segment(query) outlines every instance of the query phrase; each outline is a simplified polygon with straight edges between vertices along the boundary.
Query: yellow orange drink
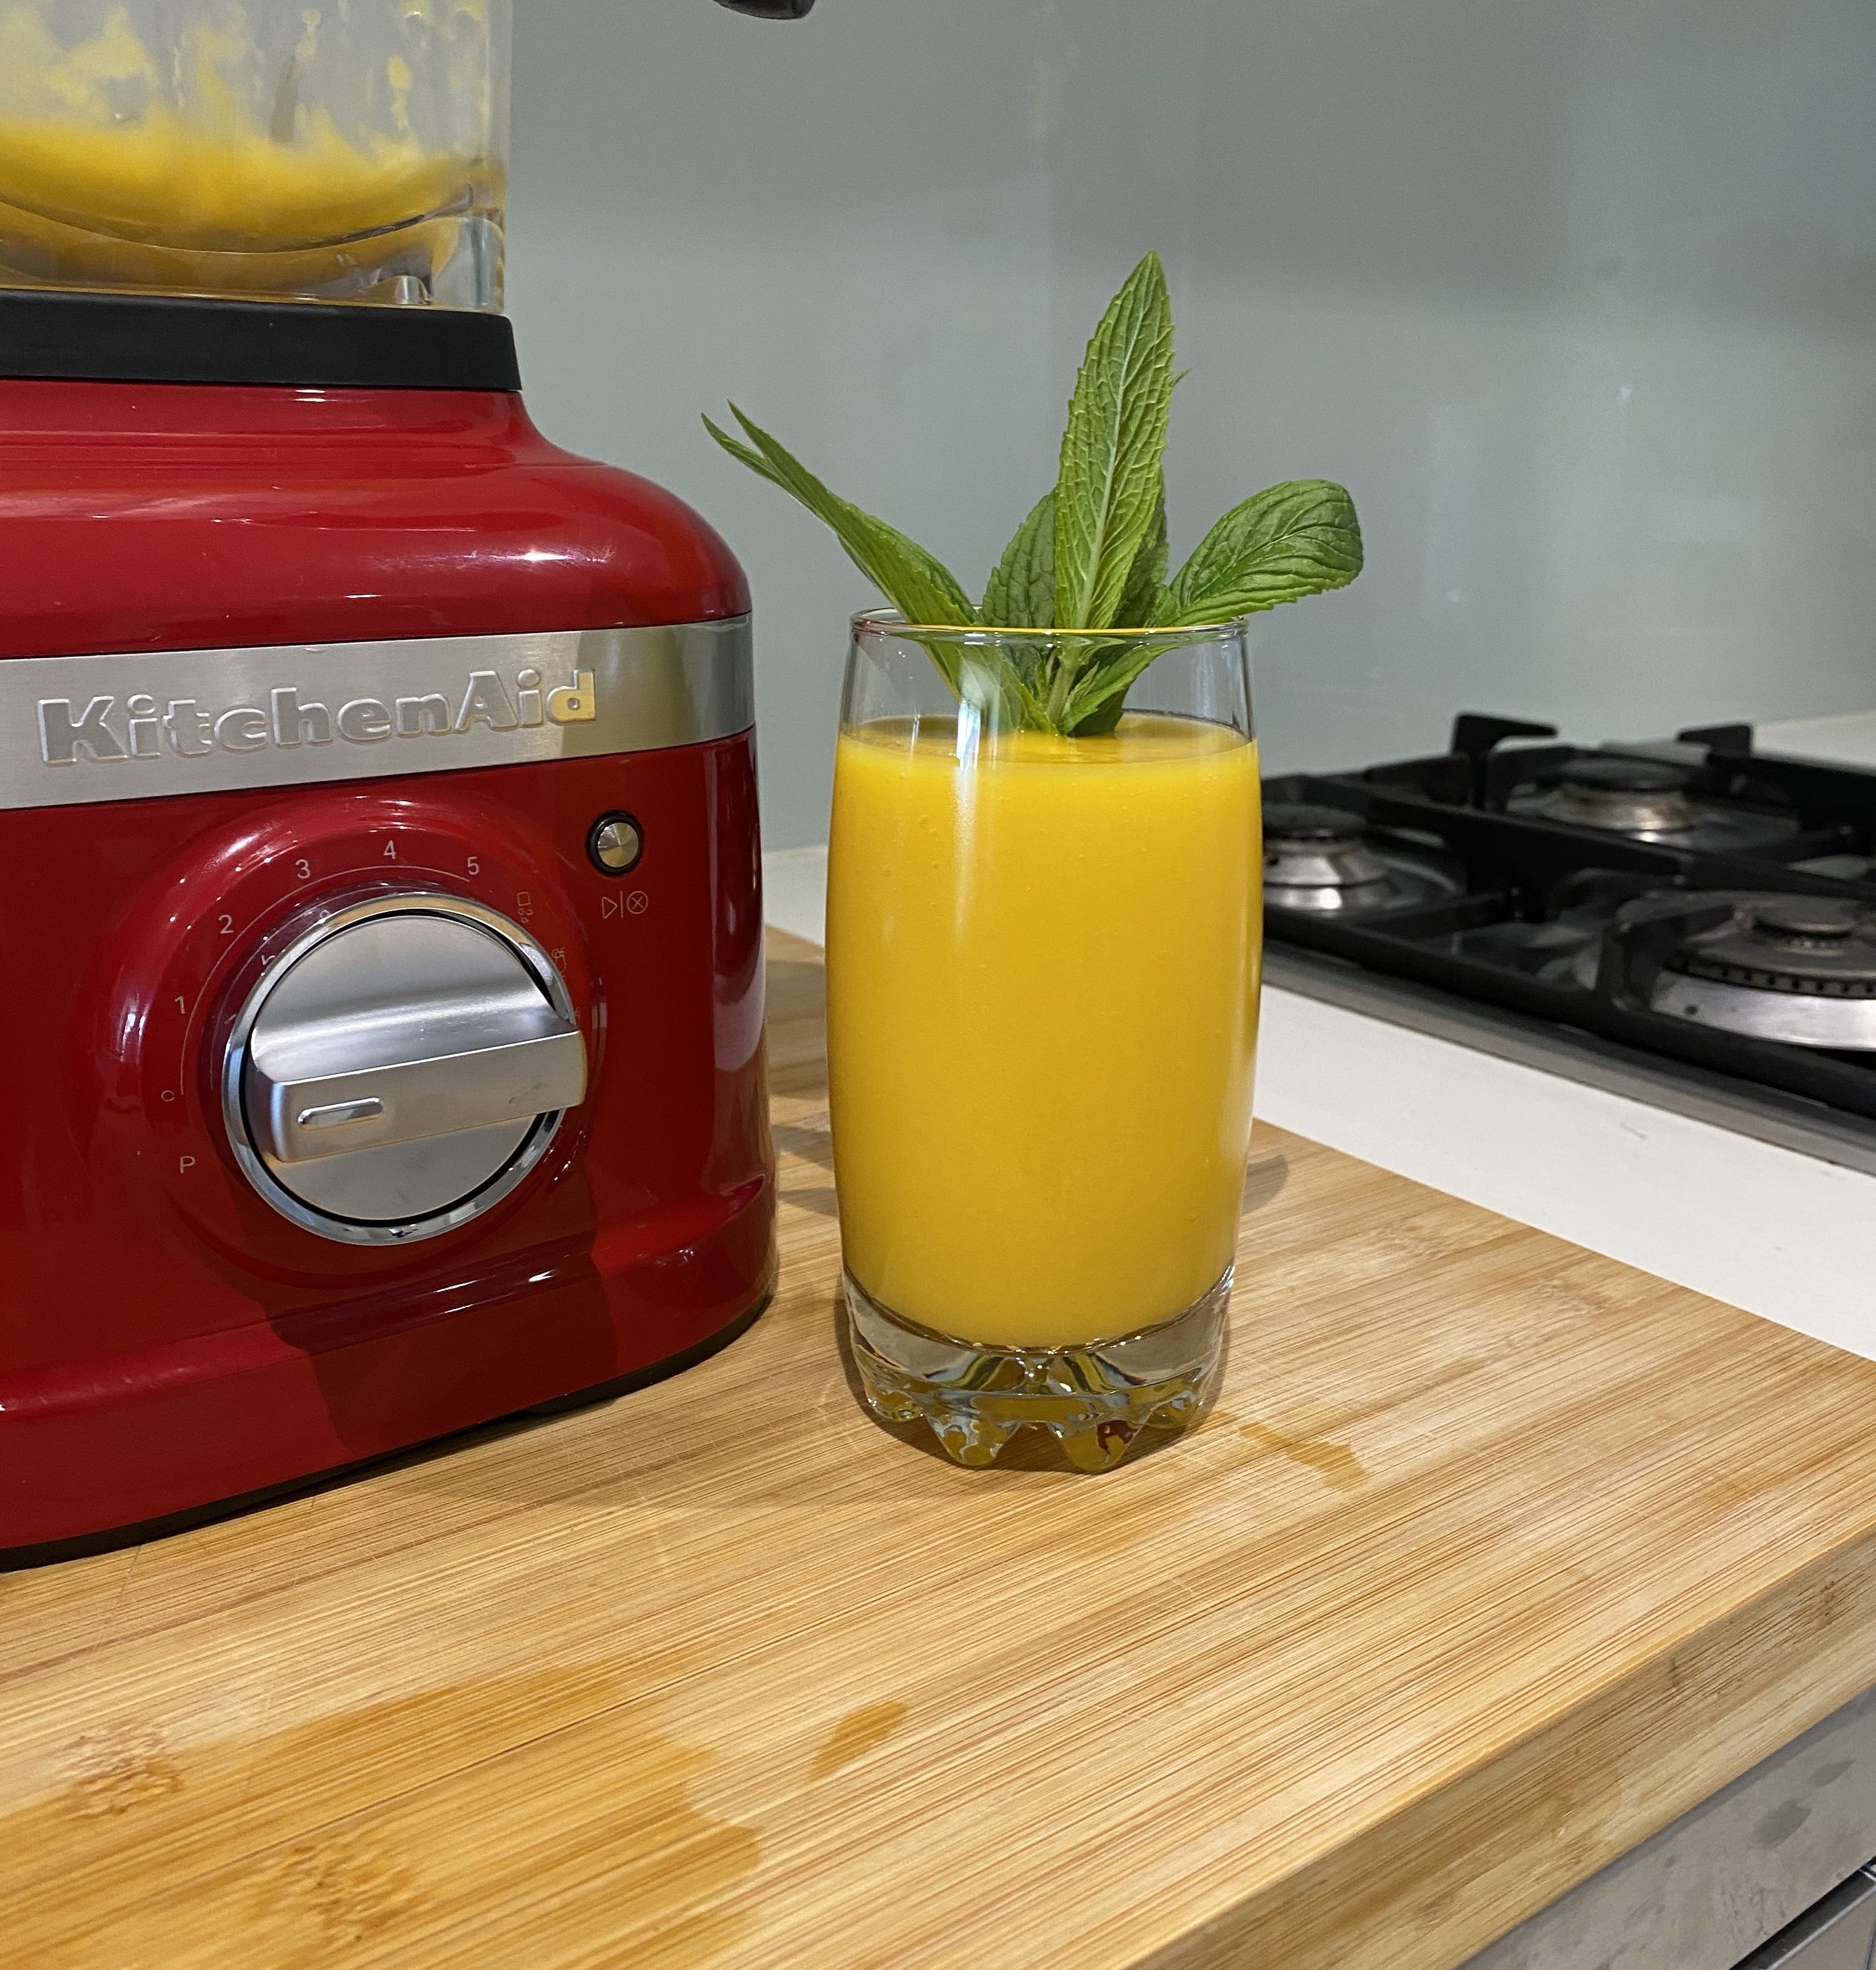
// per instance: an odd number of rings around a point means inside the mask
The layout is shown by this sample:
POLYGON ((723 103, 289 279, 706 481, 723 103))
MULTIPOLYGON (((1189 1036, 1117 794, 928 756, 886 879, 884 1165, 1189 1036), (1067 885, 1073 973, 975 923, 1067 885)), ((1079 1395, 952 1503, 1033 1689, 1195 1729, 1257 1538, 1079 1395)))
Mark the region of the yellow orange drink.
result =
POLYGON ((837 742, 827 928, 832 1117, 843 1240, 849 1273, 867 1295, 905 1321, 987 1347, 1060 1350, 1127 1334, 1179 1315, 1214 1286, 1231 1263, 1250 1122, 1261 928, 1258 767, 1255 742, 1231 725, 1198 717, 1130 712, 1110 737, 1076 740, 1032 730, 974 736, 968 723, 886 719, 847 726, 837 742))

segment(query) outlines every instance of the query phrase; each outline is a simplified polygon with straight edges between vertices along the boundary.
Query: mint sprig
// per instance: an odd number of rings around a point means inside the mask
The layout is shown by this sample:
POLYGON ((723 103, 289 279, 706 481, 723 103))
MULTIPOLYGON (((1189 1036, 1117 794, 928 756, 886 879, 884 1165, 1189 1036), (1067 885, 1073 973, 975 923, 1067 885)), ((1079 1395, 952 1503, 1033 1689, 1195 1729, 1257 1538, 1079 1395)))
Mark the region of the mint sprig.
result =
POLYGON ((1170 301, 1159 257, 1149 253, 1131 273, 1091 339, 1071 399, 1056 486, 1032 509, 993 571, 978 606, 938 558, 904 535, 834 492, 733 405, 746 444, 704 418, 709 433, 732 457, 788 492, 831 528, 855 564, 902 615, 957 697, 977 704, 1002 725, 1087 737, 1114 730, 1132 684, 1157 657, 1182 642, 1181 630, 1218 623, 1348 584, 1361 572, 1364 554, 1354 506, 1344 488, 1324 480, 1288 481, 1251 496, 1218 521, 1169 581, 1163 460, 1175 375, 1170 301), (978 649, 919 629, 1062 629, 1062 635, 978 649), (1118 629, 1165 629, 1164 636, 1102 635, 1118 629))

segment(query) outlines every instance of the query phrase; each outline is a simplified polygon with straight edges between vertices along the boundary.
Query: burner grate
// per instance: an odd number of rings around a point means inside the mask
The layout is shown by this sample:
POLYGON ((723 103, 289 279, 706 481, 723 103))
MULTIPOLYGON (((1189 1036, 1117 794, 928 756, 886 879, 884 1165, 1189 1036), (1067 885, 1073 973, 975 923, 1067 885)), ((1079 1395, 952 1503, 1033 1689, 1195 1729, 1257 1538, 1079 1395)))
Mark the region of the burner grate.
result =
POLYGON ((1548 743, 1554 731, 1530 722, 1469 716, 1458 721, 1448 753, 1340 774, 1286 775, 1265 783, 1271 808, 1308 808, 1342 857, 1414 857, 1445 879, 1442 894, 1394 898, 1384 907, 1297 908, 1275 890, 1266 914, 1270 940, 1351 962, 1374 974, 1597 1036, 1617 1046, 1876 1120, 1876 775, 1754 755, 1745 730, 1725 727, 1668 747, 1588 749, 1548 743), (1645 828, 1595 825, 1557 808, 1585 799, 1644 803, 1692 825, 1645 828))

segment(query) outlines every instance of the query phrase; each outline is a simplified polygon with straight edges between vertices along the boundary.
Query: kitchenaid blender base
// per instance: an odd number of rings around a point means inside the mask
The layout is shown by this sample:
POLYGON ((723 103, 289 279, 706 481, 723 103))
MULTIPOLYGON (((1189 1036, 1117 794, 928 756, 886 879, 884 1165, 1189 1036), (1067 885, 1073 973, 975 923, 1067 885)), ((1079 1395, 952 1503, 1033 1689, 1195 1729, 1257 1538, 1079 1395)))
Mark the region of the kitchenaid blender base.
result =
POLYGON ((431 1438, 158 1517, 61 1539, 0 1549, 0 1575, 122 1549, 332 1489, 405 1464, 446 1455, 499 1433, 615 1400, 676 1376, 724 1350, 751 1329, 772 1302, 775 1282, 773 1276, 753 1304, 714 1334, 656 1362, 590 1386, 460 1427, 431 1438))
POLYGON ((746 581, 723 541, 672 494, 548 444, 514 396, 506 327, 460 327, 434 311, 168 307, 62 295, 57 321, 92 323, 83 369, 114 380, 47 380, 44 313, 31 298, 0 310, 0 905, 25 942, 0 983, 11 1152, 0 1172, 7 1319, 0 1322, 0 1563, 15 1566, 234 1510, 566 1396, 672 1372, 751 1317, 773 1271, 775 1215, 762 1060, 762 921, 746 581), (402 1054, 376 1019, 378 975, 396 1033, 424 1029, 432 1006, 460 1027, 484 983, 512 1019, 448 1086, 440 1136, 423 1129, 436 1050, 402 1054), (330 999, 295 999, 288 1027, 238 1030, 264 971, 330 925, 346 981, 330 999), (201 382, 138 381, 182 318, 213 334, 201 382), (294 1130, 370 1128, 340 1197, 294 1130), (482 945, 431 945, 450 917, 502 922, 523 971, 489 971, 482 945), (588 855, 595 819, 634 817, 643 851, 626 872, 588 855), (324 1022, 343 1043, 337 1091, 290 1047, 324 1022), (517 1151, 488 1141, 551 1118, 540 1159, 498 1198, 517 1151), (343 941, 363 908, 398 928, 370 965, 343 941), (291 1216, 242 1162, 245 1148, 300 1201, 317 1222, 291 1216), (556 1076, 528 1078, 541 1040, 557 1052, 556 1076), (489 1207, 469 1222, 431 1224, 469 1201, 489 1207))

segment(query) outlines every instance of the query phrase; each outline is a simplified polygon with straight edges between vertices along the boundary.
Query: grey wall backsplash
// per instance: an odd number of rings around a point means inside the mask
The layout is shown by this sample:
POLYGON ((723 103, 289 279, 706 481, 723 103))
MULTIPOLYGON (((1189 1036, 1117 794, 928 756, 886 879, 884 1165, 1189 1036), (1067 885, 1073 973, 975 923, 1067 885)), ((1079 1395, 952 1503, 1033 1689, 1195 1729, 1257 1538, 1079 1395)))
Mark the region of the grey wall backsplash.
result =
POLYGON ((846 616, 876 599, 819 525, 714 451, 697 420, 733 395, 842 489, 926 541, 974 587, 1052 472, 1061 416, 1081 344, 1107 296, 1149 246, 1168 261, 1185 363, 1170 456, 1175 551, 1234 498, 1291 475, 1338 477, 1354 492, 1368 541, 1368 570, 1354 588, 1263 618, 1257 707, 1271 767, 1337 766, 1438 746, 1458 708, 1542 716, 1585 739, 1654 735, 1692 721, 1876 707, 1876 6, 1861 0, 1582 0, 1568 8, 1458 0, 829 0, 795 27, 749 21, 700 0, 535 0, 519 9, 509 293, 534 414, 552 437, 665 482, 716 522, 749 568, 756 598, 765 823, 771 847, 822 840, 846 616))

